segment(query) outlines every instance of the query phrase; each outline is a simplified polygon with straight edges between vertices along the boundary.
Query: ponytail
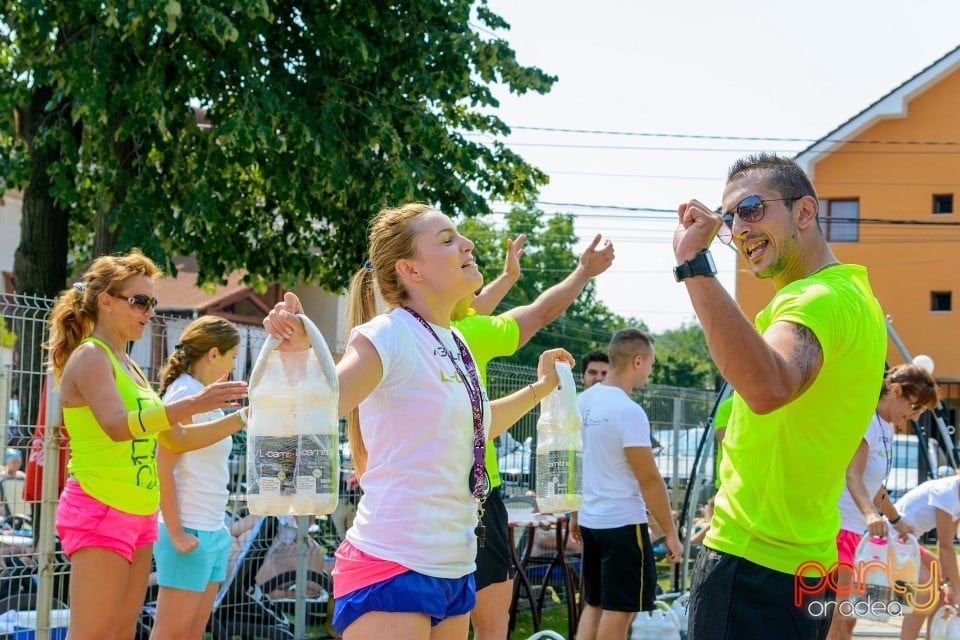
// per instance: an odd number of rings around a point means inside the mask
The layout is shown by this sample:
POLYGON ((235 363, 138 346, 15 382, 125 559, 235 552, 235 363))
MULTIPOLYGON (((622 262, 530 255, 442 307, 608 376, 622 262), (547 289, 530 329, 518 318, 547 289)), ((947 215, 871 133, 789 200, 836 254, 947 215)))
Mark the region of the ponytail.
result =
POLYGON ((58 384, 61 377, 68 358, 80 343, 92 333, 96 319, 96 295, 90 292, 82 283, 78 283, 62 292, 52 310, 49 321, 50 335, 49 341, 43 345, 49 352, 48 366, 52 367, 55 379, 58 384))
MULTIPOLYGON (((348 322, 350 330, 372 319, 376 314, 376 301, 373 270, 365 265, 357 272, 352 280, 349 292, 349 301, 348 322)), ((365 470, 368 456, 360 428, 359 408, 355 407, 347 415, 347 433, 352 455, 354 468, 359 479, 365 470)))

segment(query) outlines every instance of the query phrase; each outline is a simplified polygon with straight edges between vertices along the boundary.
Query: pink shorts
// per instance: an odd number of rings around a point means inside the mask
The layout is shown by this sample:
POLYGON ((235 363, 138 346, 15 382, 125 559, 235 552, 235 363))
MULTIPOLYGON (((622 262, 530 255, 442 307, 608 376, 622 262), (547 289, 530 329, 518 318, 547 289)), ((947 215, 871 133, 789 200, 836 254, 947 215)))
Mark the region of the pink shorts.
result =
POLYGON ((839 562, 853 565, 857 547, 862 538, 862 534, 858 534, 851 531, 841 529, 838 534, 837 539, 838 558, 839 562))
POLYGON ((56 526, 64 552, 69 557, 78 550, 85 547, 99 547, 115 552, 131 563, 136 549, 153 543, 158 537, 157 512, 150 515, 134 515, 115 509, 88 495, 76 479, 71 478, 67 482, 57 507, 56 526))

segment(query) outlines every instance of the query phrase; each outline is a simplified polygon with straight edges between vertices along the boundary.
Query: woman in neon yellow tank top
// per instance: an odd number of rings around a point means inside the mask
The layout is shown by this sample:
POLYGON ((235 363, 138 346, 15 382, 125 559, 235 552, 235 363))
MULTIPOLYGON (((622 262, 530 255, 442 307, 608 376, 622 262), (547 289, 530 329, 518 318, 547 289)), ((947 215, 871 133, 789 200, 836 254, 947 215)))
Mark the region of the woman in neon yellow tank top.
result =
POLYGON ((62 293, 50 316, 50 362, 60 387, 60 400, 71 443, 70 477, 58 503, 57 531, 72 565, 70 587, 71 619, 69 633, 71 640, 132 637, 145 592, 157 530, 159 491, 154 450, 157 443, 177 453, 207 446, 239 430, 246 423, 241 411, 207 424, 182 427, 196 413, 237 406, 232 402, 246 394, 246 382, 215 382, 194 395, 163 405, 140 369, 124 352, 128 342, 139 339, 155 313, 155 279, 161 275, 155 264, 137 251, 124 256, 96 258, 80 282, 62 293))

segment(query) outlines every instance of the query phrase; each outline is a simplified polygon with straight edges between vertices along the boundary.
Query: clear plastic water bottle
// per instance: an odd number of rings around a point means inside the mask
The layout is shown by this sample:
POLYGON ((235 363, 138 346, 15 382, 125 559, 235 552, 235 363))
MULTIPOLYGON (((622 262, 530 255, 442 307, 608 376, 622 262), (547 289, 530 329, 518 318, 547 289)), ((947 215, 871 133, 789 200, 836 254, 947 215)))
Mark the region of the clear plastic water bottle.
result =
POLYGON ((576 402, 575 386, 570 365, 565 362, 557 361, 556 366, 560 382, 559 387, 541 401, 541 414, 537 424, 538 442, 536 452, 536 497, 539 510, 543 513, 564 513, 578 510, 582 504, 582 464, 583 446, 581 430, 582 422, 576 402))
POLYGON ((247 443, 248 508, 251 513, 262 515, 319 515, 332 513, 338 504, 340 468, 339 452, 338 389, 335 367, 326 344, 313 323, 303 317, 311 342, 312 350, 296 353, 281 353, 275 349, 276 342, 270 339, 263 347, 251 374, 249 397, 250 409, 247 443))

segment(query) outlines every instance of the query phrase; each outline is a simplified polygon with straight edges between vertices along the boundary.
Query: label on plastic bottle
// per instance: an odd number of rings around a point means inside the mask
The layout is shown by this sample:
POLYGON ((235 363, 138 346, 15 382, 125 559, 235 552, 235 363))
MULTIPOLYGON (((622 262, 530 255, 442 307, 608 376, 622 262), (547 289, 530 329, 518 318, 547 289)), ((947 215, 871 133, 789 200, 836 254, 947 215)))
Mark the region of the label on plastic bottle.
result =
POLYGON ((573 494, 582 494, 582 450, 549 450, 539 454, 537 458, 538 496, 573 494), (543 491, 539 490, 542 485, 543 491))
POLYGON ((299 436, 300 440, 297 455, 297 461, 296 494, 301 495, 325 494, 334 492, 337 488, 333 483, 338 453, 334 447, 334 436, 316 434, 299 436))
POLYGON ((258 480, 253 486, 249 487, 249 493, 255 495, 263 494, 284 495, 293 494, 293 483, 296 476, 297 453, 299 436, 253 436, 248 439, 248 453, 251 457, 258 480))

